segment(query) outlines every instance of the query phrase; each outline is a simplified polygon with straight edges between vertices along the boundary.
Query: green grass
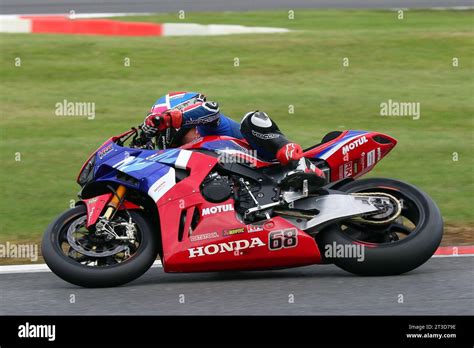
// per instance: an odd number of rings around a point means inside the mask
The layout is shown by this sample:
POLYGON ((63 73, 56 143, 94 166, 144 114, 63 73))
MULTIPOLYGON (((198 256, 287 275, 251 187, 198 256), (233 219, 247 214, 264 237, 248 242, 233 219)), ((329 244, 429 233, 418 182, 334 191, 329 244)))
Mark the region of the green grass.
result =
POLYGON ((417 185, 429 193, 438 203, 446 220, 454 223, 473 224, 473 67, 473 11, 407 11, 404 20, 398 20, 394 11, 330 11, 296 10, 294 21, 288 19, 287 11, 231 13, 187 13, 185 21, 177 19, 177 14, 123 18, 129 20, 164 22, 216 23, 283 27, 295 30, 291 33, 268 35, 240 35, 221 37, 152 37, 146 38, 5 34, 0 35, 0 159, 1 167, 0 240, 38 240, 47 225, 55 215, 68 208, 78 189, 74 179, 83 162, 106 138, 141 122, 152 102, 170 90, 197 90, 220 102, 223 113, 237 120, 247 111, 258 108, 269 113, 289 137, 307 146, 317 143, 326 132, 336 129, 361 129, 385 132, 398 139, 399 143, 391 155, 378 165, 371 175, 397 178, 417 185), (379 104, 388 100, 421 102, 421 119, 416 121, 408 117, 379 117, 379 104), (88 120, 84 117, 57 117, 54 113, 56 103, 64 100, 96 103, 96 119, 88 120), (450 62, 457 56, 461 65, 455 69, 450 62), (343 56, 350 59, 350 67, 342 67, 343 56), (22 67, 14 67, 15 57, 21 58, 22 67), (295 106, 295 114, 289 115, 287 111, 290 104, 295 106), (131 67, 123 67, 125 57, 130 58, 131 67), (240 67, 234 67, 234 57, 240 58, 240 67), (452 160, 453 152, 460 154, 457 163, 452 160), (15 161, 16 152, 21 153, 21 161, 15 161))

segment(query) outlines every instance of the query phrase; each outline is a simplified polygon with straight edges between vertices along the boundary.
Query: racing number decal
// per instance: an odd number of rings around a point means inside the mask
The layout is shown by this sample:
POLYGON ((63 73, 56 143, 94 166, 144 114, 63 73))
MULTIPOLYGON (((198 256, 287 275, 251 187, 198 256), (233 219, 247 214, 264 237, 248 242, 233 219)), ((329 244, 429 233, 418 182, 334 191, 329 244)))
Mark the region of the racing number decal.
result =
POLYGON ((290 229, 275 231, 269 233, 269 240, 268 244, 269 250, 278 250, 284 248, 288 248, 295 247, 298 241, 297 230, 293 228, 290 229))

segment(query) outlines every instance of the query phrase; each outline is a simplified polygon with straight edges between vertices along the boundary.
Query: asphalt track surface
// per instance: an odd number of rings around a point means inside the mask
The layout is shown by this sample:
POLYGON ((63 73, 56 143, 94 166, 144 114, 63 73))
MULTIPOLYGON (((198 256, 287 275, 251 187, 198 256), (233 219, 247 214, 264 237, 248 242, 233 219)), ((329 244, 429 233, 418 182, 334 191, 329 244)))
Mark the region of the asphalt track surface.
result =
POLYGON ((99 1, 87 0, 0 0, 0 14, 40 14, 69 13, 72 9, 77 13, 110 13, 123 12, 146 13, 174 12, 182 10, 187 11, 242 11, 272 9, 324 8, 416 8, 474 6, 473 0, 347 0, 239 0, 140 0, 133 1, 129 0, 103 0, 99 1))
POLYGON ((417 269, 404 275, 389 277, 361 277, 352 275, 332 265, 318 265, 277 271, 177 274, 166 274, 161 267, 152 268, 142 277, 122 287, 99 289, 85 289, 66 283, 50 272, 34 273, 0 274, 0 315, 296 315, 474 315, 474 256, 433 258, 417 269), (70 295, 75 295, 75 303, 70 303, 70 295), (294 298, 294 303, 289 303, 290 298, 294 298), (401 294, 404 302, 399 303, 401 294))

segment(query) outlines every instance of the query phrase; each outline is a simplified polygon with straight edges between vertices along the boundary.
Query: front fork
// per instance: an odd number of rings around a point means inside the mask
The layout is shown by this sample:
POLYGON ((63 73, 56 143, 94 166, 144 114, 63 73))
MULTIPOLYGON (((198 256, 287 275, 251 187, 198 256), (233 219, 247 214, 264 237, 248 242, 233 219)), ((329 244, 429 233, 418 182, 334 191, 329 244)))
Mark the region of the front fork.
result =
POLYGON ((108 204, 105 212, 103 216, 105 219, 110 220, 110 219, 114 214, 119 206, 120 206, 124 199, 127 189, 124 185, 120 185, 117 189, 113 197, 109 203, 108 204))

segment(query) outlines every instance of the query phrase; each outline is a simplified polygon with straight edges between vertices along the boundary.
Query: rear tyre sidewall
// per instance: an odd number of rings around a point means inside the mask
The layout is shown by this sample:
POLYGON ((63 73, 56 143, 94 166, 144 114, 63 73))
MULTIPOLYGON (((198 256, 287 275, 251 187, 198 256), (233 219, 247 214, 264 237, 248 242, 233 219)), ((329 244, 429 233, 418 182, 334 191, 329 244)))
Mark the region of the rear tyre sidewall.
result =
POLYGON ((316 236, 317 242, 323 256, 328 245, 339 245, 356 244, 364 246, 364 261, 358 261, 356 257, 346 258, 327 258, 323 261, 332 263, 349 272, 360 275, 378 276, 393 275, 409 272, 426 262, 434 253, 441 242, 443 231, 443 222, 440 211, 432 199, 426 193, 411 185, 397 180, 373 178, 353 181, 342 186, 338 190, 351 193, 363 191, 369 189, 386 188, 392 188, 400 191, 412 200, 416 200, 418 205, 424 212, 424 217, 414 232, 407 237, 394 243, 380 244, 373 244, 356 241, 341 230, 339 226, 335 224, 331 225, 316 236))

